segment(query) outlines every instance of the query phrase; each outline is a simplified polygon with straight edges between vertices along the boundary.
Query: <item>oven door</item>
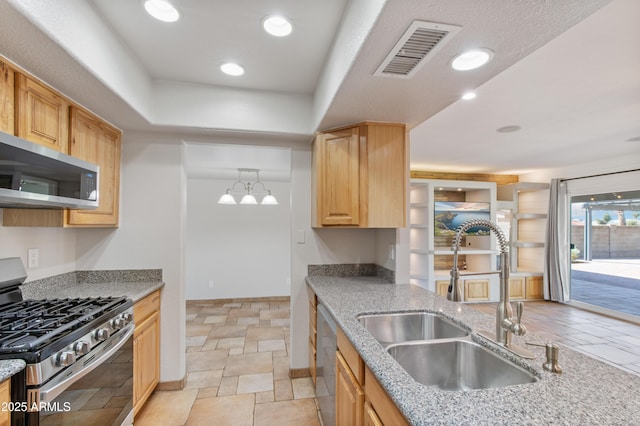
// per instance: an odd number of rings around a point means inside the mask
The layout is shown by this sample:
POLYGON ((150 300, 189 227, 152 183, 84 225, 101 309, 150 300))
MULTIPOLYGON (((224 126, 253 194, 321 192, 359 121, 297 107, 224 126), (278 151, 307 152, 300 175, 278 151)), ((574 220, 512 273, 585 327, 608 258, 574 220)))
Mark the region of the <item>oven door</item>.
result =
POLYGON ((27 413, 27 425, 78 425, 111 426, 131 425, 133 421, 132 401, 133 397, 133 322, 128 326, 120 330, 70 367, 71 372, 65 371, 37 389, 27 389, 27 400, 30 407, 37 405, 40 410, 27 413))

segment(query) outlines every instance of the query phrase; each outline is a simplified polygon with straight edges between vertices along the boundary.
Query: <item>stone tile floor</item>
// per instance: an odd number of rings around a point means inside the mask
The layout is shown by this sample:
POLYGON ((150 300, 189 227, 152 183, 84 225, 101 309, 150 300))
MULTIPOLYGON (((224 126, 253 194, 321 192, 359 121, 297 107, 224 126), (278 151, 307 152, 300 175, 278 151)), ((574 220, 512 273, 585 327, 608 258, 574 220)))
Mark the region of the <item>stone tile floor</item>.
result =
POLYGON ((314 397, 315 389, 310 378, 289 379, 289 329, 290 307, 288 298, 282 300, 270 301, 231 303, 220 301, 187 301, 186 350, 186 364, 187 376, 185 389, 178 391, 155 392, 135 420, 136 426, 213 425, 295 426, 300 425, 310 426, 319 425, 314 397))
MULTIPOLYGON (((559 303, 544 301, 526 301, 522 321, 529 332, 534 332, 544 337, 545 341, 557 342, 636 374, 640 374, 640 325, 602 315, 559 303)), ((469 305, 480 311, 495 315, 495 302, 469 305)), ((562 355, 560 352, 560 365, 562 355)), ((512 302, 514 309, 516 305, 512 302)))

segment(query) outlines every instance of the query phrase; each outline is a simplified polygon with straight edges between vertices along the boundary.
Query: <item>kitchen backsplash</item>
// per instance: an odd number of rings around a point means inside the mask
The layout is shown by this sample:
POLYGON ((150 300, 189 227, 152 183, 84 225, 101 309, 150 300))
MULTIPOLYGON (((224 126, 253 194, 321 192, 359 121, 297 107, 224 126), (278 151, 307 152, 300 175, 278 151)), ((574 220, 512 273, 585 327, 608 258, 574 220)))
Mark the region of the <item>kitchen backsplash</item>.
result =
POLYGON ((367 276, 375 276, 386 280, 391 283, 395 283, 395 272, 376 264, 325 264, 323 265, 308 265, 308 275, 313 276, 329 276, 344 277, 367 276))

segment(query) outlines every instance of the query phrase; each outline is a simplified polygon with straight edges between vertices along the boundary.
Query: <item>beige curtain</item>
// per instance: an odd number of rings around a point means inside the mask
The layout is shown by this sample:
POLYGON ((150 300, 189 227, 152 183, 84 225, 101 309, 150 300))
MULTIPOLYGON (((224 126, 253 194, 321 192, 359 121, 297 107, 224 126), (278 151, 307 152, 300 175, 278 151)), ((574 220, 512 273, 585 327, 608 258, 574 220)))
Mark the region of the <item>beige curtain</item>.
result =
POLYGON ((569 234, 570 230, 569 203, 567 192, 567 185, 559 179, 552 179, 550 185, 550 195, 545 244, 543 281, 544 279, 544 298, 548 300, 562 302, 569 300, 570 278, 570 241, 569 234))

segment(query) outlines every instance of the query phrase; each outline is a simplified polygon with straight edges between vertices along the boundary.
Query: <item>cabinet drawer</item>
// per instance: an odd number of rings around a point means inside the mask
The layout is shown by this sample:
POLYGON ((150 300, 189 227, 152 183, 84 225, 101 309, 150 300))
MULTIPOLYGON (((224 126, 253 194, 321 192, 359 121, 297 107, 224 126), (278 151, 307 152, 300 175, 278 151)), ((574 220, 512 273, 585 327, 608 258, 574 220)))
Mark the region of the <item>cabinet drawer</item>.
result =
POLYGON ((353 347, 340 328, 338 326, 337 331, 337 346, 347 364, 360 385, 364 384, 364 363, 357 352, 353 347))
POLYGON ((141 324, 148 317, 155 312, 160 310, 160 290, 156 290, 156 291, 147 296, 143 299, 134 304, 134 320, 137 325, 141 324))

